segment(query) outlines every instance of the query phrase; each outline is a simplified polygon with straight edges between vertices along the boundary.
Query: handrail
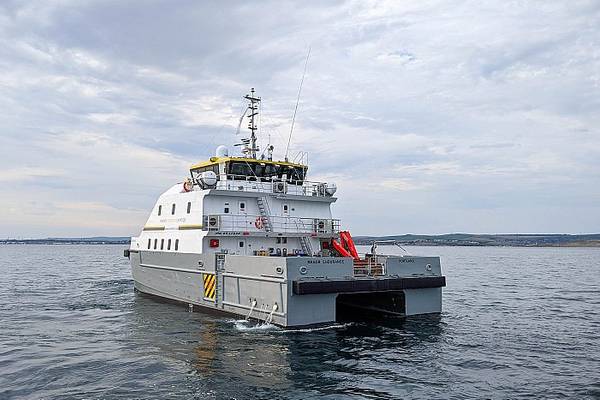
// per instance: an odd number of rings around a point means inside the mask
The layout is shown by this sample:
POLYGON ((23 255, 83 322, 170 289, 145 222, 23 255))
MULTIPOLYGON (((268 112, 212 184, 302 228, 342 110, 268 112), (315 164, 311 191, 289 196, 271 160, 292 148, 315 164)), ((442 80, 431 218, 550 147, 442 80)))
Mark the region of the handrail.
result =
POLYGON ((237 180, 253 182, 285 182, 293 184, 301 184, 307 180, 290 179, 289 177, 284 180, 283 178, 276 176, 261 176, 261 177, 254 175, 245 175, 229 174, 225 174, 227 180, 237 180))
POLYGON ((258 178, 253 176, 226 174, 226 180, 219 180, 216 185, 217 190, 218 189, 228 185, 237 185, 240 190, 265 193, 279 193, 273 189, 273 183, 281 182, 287 185, 285 193, 307 196, 330 197, 325 190, 325 183, 313 181, 283 179, 274 177, 262 177, 258 178))
MULTIPOLYGON (((338 234, 340 227, 340 219, 334 219, 311 218, 288 216, 276 216, 270 215, 271 231, 275 233, 310 234, 338 234)), ((229 232, 266 232, 264 227, 260 227, 255 223, 262 215, 246 214, 212 214, 204 216, 203 230, 229 232)))

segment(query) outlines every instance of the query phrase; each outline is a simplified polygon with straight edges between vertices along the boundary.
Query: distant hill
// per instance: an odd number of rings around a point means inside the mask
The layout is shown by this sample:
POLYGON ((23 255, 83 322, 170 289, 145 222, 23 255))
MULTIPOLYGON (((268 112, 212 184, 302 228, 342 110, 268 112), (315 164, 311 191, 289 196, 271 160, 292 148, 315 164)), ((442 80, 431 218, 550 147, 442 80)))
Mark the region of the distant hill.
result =
MULTIPOLYGON (((529 247, 600 247, 600 234, 584 234, 580 235, 562 234, 479 234, 455 233, 454 234, 432 235, 420 235, 410 234, 383 236, 354 236, 355 243, 359 245, 370 245, 373 241, 384 242, 380 245, 397 243, 403 245, 430 246, 506 246, 529 247)), ((127 245, 131 242, 129 237, 90 237, 86 238, 57 238, 35 239, 0 239, 0 244, 112 244, 122 244, 127 245)))
POLYGON ((508 246, 531 247, 600 247, 600 234, 583 234, 579 235, 563 234, 479 234, 453 233, 455 234, 431 235, 418 235, 410 234, 386 236, 358 236, 354 238, 356 244, 368 245, 375 241, 387 241, 391 244, 395 242, 402 245, 451 246, 508 246))
POLYGON ((0 239, 0 244, 130 244, 130 237, 89 237, 87 238, 56 238, 34 239, 0 239))

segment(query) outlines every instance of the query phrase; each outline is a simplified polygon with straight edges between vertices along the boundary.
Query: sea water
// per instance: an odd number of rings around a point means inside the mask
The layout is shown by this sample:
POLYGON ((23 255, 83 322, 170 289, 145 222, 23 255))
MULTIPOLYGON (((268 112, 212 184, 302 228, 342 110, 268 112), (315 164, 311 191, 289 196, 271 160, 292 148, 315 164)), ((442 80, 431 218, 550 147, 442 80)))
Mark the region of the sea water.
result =
MULTIPOLYGON (((600 398, 600 248, 409 247, 410 254, 440 255, 448 286, 443 291, 443 314, 388 320, 381 324, 365 323, 334 324, 316 329, 287 330, 234 318, 210 316, 184 307, 156 301, 134 292, 128 260, 122 256, 124 246, 48 245, 0 245, 0 399, 133 399, 184 399, 431 398, 600 398)), ((378 251, 395 251, 400 249, 379 247, 378 251)))

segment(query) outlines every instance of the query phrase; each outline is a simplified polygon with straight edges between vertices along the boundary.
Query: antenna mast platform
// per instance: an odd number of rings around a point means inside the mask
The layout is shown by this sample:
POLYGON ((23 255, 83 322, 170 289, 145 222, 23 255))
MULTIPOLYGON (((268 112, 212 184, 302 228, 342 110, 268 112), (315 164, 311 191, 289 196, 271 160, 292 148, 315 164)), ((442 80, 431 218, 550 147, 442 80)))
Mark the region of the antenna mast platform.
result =
POLYGON ((243 151, 248 157, 256 159, 259 149, 256 143, 256 132, 258 128, 257 123, 257 118, 259 110, 260 97, 255 95, 255 89, 251 88, 249 95, 243 97, 249 101, 248 107, 249 115, 247 115, 249 119, 248 129, 252 132, 249 140, 247 139, 241 141, 246 145, 243 151))

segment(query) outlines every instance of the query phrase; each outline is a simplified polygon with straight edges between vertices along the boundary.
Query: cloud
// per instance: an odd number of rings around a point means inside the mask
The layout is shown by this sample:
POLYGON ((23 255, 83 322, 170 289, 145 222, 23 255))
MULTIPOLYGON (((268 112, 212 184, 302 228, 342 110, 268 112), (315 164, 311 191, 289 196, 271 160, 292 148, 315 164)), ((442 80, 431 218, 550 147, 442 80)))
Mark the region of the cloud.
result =
POLYGON ((600 224, 600 97, 598 93, 600 78, 600 6, 595 2, 557 3, 406 1, 265 2, 260 4, 181 1, 121 2, 51 0, 43 3, 3 2, 0 9, 0 180, 4 185, 1 207, 7 212, 1 231, 25 236, 70 234, 136 234, 159 192, 186 175, 188 165, 212 155, 216 145, 237 143, 235 131, 244 102, 240 97, 254 85, 262 97, 261 144, 274 143, 277 156, 283 156, 304 61, 309 45, 311 52, 290 153, 309 152, 312 178, 338 181, 340 203, 335 205, 336 214, 356 233, 561 231, 572 232, 595 231, 600 224), (31 201, 31 187, 43 201, 31 201))

